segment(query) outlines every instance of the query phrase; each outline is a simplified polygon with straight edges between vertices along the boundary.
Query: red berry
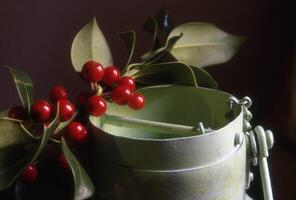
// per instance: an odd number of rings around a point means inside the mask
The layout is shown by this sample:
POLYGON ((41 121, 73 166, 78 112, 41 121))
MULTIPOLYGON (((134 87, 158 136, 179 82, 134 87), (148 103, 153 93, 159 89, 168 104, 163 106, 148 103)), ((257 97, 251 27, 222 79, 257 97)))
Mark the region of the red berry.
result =
POLYGON ((117 82, 120 78, 120 73, 119 69, 113 66, 110 66, 105 68, 104 76, 102 80, 103 84, 107 86, 111 86, 117 82))
POLYGON ((93 116, 100 116, 104 114, 106 112, 107 108, 107 104, 105 100, 105 99, 100 96, 98 96, 94 95, 94 96, 89 97, 86 103, 86 107, 89 114, 93 116))
POLYGON ((62 153, 58 156, 57 161, 58 159, 58 164, 64 169, 69 169, 69 165, 67 160, 66 159, 65 155, 62 153))
POLYGON ((45 122, 49 121, 49 120, 51 116, 52 111, 52 107, 47 101, 43 100, 38 100, 37 102, 32 105, 31 110, 31 114, 33 119, 38 122, 45 122))
POLYGON ((123 77, 118 81, 118 85, 121 85, 128 86, 132 92, 133 91, 135 90, 135 80, 131 77, 123 77))
POLYGON ((71 142, 78 143, 86 143, 88 141, 88 137, 89 137, 88 133, 86 129, 81 123, 77 122, 73 122, 69 124, 66 129, 66 136, 71 142))
POLYGON ((21 180, 25 182, 35 182, 37 178, 38 174, 37 167, 34 165, 30 165, 21 173, 20 178, 21 180))
POLYGON ((128 104, 128 103, 130 100, 132 96, 132 92, 130 88, 128 86, 120 85, 118 86, 112 91, 111 96, 112 100, 117 104, 120 105, 124 105, 128 104))
POLYGON ((104 68, 100 63, 93 61, 88 61, 83 65, 82 72, 82 76, 87 82, 91 83, 95 83, 99 81, 103 78, 104 72, 104 68))
POLYGON ((52 88, 50 92, 50 95, 49 96, 52 102, 55 103, 59 100, 63 99, 67 99, 68 97, 68 93, 66 89, 64 87, 60 86, 56 86, 52 88))
POLYGON ((145 103, 145 99, 143 95, 139 93, 134 93, 131 99, 128 104, 129 106, 130 107, 137 110, 140 109, 142 109, 144 107, 145 103))
POLYGON ((21 120, 25 120, 27 116, 26 109, 25 111, 24 107, 20 106, 15 106, 11 108, 8 113, 8 117, 11 118, 21 120))
POLYGON ((76 102, 77 106, 80 106, 86 103, 87 99, 92 95, 89 93, 80 93, 77 97, 76 102))
POLYGON ((75 112, 75 107, 70 101, 62 99, 58 101, 59 105, 59 115, 61 122, 67 121, 71 119, 73 116, 75 112))

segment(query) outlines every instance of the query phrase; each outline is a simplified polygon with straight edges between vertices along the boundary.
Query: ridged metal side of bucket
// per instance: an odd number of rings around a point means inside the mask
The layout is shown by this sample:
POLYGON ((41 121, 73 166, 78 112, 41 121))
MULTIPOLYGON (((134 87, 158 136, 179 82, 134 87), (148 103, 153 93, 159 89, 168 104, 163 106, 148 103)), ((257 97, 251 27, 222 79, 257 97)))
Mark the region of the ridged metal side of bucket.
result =
POLYGON ((106 162, 98 158, 96 164, 97 189, 102 200, 245 200, 245 189, 246 161, 245 143, 240 147, 236 152, 217 163, 207 166, 200 167, 195 169, 164 171, 142 170, 123 167, 106 162))

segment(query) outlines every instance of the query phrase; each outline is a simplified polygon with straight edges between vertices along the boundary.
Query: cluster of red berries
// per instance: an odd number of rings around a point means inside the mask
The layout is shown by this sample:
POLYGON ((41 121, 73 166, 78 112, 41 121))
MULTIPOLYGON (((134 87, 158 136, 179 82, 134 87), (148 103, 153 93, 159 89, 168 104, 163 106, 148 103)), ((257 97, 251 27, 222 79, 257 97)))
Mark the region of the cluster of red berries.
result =
MULTIPOLYGON (((92 93, 81 93, 77 98, 77 106, 84 106, 86 109, 89 115, 96 116, 101 116, 107 111, 107 103, 105 99, 110 99, 115 103, 119 105, 127 105, 134 109, 140 109, 144 107, 145 101, 144 97, 142 94, 135 92, 136 85, 135 80, 131 77, 121 77, 120 71, 115 66, 109 66, 105 68, 99 63, 94 61, 88 61, 83 66, 81 73, 84 80, 91 84, 92 88, 92 93), (108 93, 104 91, 108 89, 108 93)), ((68 92, 63 86, 56 86, 51 89, 49 96, 51 103, 45 100, 37 100, 31 107, 30 117, 37 123, 43 123, 46 125, 50 124, 50 123, 58 109, 59 119, 62 122, 68 121, 75 117, 74 116, 76 111, 75 105, 68 100, 68 92)), ((65 128, 63 134, 68 141, 73 144, 82 144, 87 142, 89 138, 88 132, 85 126, 79 122, 73 121, 65 128)), ((30 165, 21 173, 20 178, 22 181, 33 182, 38 178, 38 170, 36 165, 30 165)), ((25 120, 29 117, 25 109, 21 106, 16 106, 11 108, 8 114, 8 117, 21 120, 25 120)), ((70 168, 64 155, 60 154, 57 159, 60 166, 65 169, 70 168)))
MULTIPOLYGON (((118 68, 113 66, 109 66, 105 68, 100 63, 93 61, 89 61, 84 64, 82 69, 81 74, 84 80, 91 84, 96 85, 99 83, 104 87, 102 88, 112 89, 110 96, 113 102, 119 105, 127 105, 134 109, 140 109, 144 107, 145 101, 144 96, 138 92, 134 92, 136 87, 135 80, 131 77, 122 77, 118 68)), ((107 106, 105 99, 101 95, 103 94, 97 94, 99 95, 94 95, 88 98, 86 102, 86 106, 89 113, 90 114, 95 116, 99 116, 105 113, 107 106)), ((108 94, 104 96, 108 99, 108 94)))
MULTIPOLYGON (((73 118, 76 110, 74 105, 68 99, 68 92, 64 87, 60 86, 56 86, 51 89, 49 97, 52 103, 45 100, 39 100, 34 103, 31 107, 31 117, 35 122, 40 123, 49 124, 53 117, 54 111, 57 110, 57 106, 59 105, 59 117, 61 122, 67 121, 73 118)), ((70 143, 75 144, 83 144, 87 142, 89 138, 88 132, 85 126, 78 122, 73 121, 67 126, 63 132, 64 136, 70 143)), ((37 180, 38 174, 38 169, 36 165, 30 165, 20 174, 20 180, 27 182, 33 182, 37 180)), ((21 106, 15 106, 10 109, 8 113, 8 117, 20 120, 27 120, 28 115, 25 109, 21 106)), ((68 168, 68 164, 63 154, 61 154, 56 158, 60 166, 66 169, 68 168)))
MULTIPOLYGON (((49 124, 50 120, 53 118, 54 110, 57 110, 57 106, 59 105, 59 117, 61 122, 67 121, 73 118, 76 110, 75 106, 68 99, 68 92, 64 87, 60 86, 56 86, 51 89, 49 97, 53 105, 45 100, 37 100, 31 107, 31 117, 35 122, 49 124)), ((66 137, 73 142, 78 143, 84 143, 87 141, 88 137, 87 131, 85 127, 81 123, 77 122, 71 122, 66 128, 66 137)), ((8 117, 21 120, 25 120, 28 116, 26 110, 21 106, 15 106, 10 109, 8 113, 8 117)))
MULTIPOLYGON (((55 110, 57 110, 57 106, 59 106, 59 118, 61 122, 64 122, 73 119, 76 109, 74 105, 68 99, 68 92, 64 87, 60 86, 56 86, 51 89, 49 96, 52 103, 54 104, 55 110)), ((52 117, 53 111, 53 106, 48 102, 44 100, 39 100, 33 104, 31 108, 31 115, 33 119, 37 122, 42 123, 49 123, 52 117)), ((73 121, 66 127, 65 136, 66 138, 75 143, 83 143, 87 142, 88 138, 88 134, 86 128, 81 123, 73 121)))

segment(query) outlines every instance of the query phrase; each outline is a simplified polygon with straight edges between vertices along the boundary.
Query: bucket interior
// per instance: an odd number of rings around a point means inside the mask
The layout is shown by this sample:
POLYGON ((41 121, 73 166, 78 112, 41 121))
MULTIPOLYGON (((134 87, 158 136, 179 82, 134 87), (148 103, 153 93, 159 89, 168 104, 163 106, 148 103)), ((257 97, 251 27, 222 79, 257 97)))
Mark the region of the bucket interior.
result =
MULTIPOLYGON (((196 127, 200 121, 202 122, 205 128, 210 128, 215 130, 221 128, 229 123, 230 121, 226 114, 230 112, 229 99, 230 95, 220 91, 202 88, 198 88, 185 86, 157 86, 155 87, 150 87, 139 90, 145 97, 145 107, 141 110, 134 110, 126 106, 121 106, 111 103, 108 104, 108 114, 119 116, 162 122, 196 127)), ((111 125, 107 123, 101 124, 101 118, 95 117, 89 118, 94 125, 100 128, 105 132, 117 136, 140 139, 161 139, 181 137, 186 137, 186 135, 170 133, 165 133, 167 134, 149 130, 149 127, 145 128, 130 128, 123 126, 111 125)), ((237 117, 241 111, 239 106, 233 112, 232 120, 237 117)))

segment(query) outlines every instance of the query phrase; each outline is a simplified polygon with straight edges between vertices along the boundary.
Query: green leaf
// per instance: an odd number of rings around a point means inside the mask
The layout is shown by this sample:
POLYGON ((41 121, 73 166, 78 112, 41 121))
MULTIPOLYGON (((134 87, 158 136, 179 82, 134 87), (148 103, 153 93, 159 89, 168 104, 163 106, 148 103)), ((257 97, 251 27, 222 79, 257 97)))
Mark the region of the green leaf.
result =
POLYGON ((17 88, 18 93, 23 106, 25 108, 30 112, 30 108, 33 101, 33 83, 30 77, 22 71, 6 66, 9 70, 10 71, 14 81, 17 88))
POLYGON ((144 31, 145 30, 149 33, 153 35, 153 39, 152 48, 151 47, 152 51, 153 51, 160 47, 161 46, 160 41, 158 37, 159 30, 158 23, 155 17, 151 16, 149 16, 143 26, 144 31))
POLYGON ((182 36, 182 33, 179 34, 179 35, 172 37, 168 39, 166 44, 165 46, 154 51, 151 51, 145 54, 141 57, 141 61, 146 64, 149 63, 149 64, 154 63, 161 59, 162 58, 173 49, 174 46, 177 42, 182 36))
POLYGON ((218 88, 218 84, 217 83, 209 73, 203 69, 198 67, 194 67, 190 66, 190 67, 193 71, 197 80, 197 84, 202 87, 213 88, 211 89, 216 89, 218 88))
POLYGON ((125 67, 122 71, 124 72, 130 63, 133 56, 134 50, 135 49, 136 35, 135 31, 131 30, 126 31, 121 33, 119 33, 119 35, 123 41, 124 41, 127 48, 129 57, 127 63, 125 67))
POLYGON ((35 162, 46 146, 48 142, 50 137, 54 132, 59 124, 57 116, 53 122, 47 128, 44 124, 44 132, 41 139, 40 143, 36 146, 33 142, 31 137, 29 137, 25 130, 20 121, 7 118, 0 119, 0 190, 6 189, 11 186, 21 173, 25 169, 30 165, 35 162))
POLYGON ((171 62, 169 63, 163 63, 147 65, 145 66, 139 71, 135 74, 133 76, 136 80, 138 82, 144 85, 149 85, 149 86, 153 85, 170 84, 180 84, 194 86, 198 86, 194 71, 190 67, 183 63, 175 62, 171 62))
POLYGON ((240 46, 245 39, 242 37, 231 35, 221 30, 212 24, 206 23, 193 22, 184 24, 177 27, 170 33, 168 39, 173 38, 183 32, 183 37, 177 41, 172 50, 171 49, 171 54, 178 60, 184 62, 189 65, 201 67, 223 63, 229 61, 233 56, 240 46))
POLYGON ((169 16, 168 13, 167 9, 164 7, 154 16, 149 16, 145 22, 143 26, 144 31, 145 30, 149 33, 153 35, 153 40, 152 51, 154 51, 159 48, 161 47, 161 43, 164 39, 165 42, 169 33, 172 29, 173 25, 172 21, 169 16))
POLYGON ((76 36, 72 44, 71 55, 72 62, 74 67, 76 71, 80 72, 85 62, 89 61, 90 60, 94 60, 101 63, 104 66, 108 66, 113 64, 112 56, 109 47, 105 38, 103 34, 98 26, 95 18, 89 22, 86 26, 84 26, 76 36))
POLYGON ((62 138, 62 143, 61 141, 62 146, 62 150, 69 165, 71 169, 73 175, 74 181, 75 190, 74 195, 74 200, 82 200, 86 199, 90 197, 94 194, 94 186, 91 180, 83 167, 79 162, 71 151, 66 142, 64 138, 62 138))
POLYGON ((133 67, 132 68, 127 70, 127 71, 123 73, 122 77, 127 76, 132 76, 138 72, 140 71, 140 67, 145 65, 138 65, 133 67))
POLYGON ((62 122, 58 122, 58 124, 56 124, 56 129, 55 127, 54 133, 57 133, 63 129, 71 123, 72 123, 74 119, 75 119, 78 114, 78 112, 75 112, 71 119, 67 120, 69 121, 62 122))
POLYGON ((168 14, 168 11, 164 6, 156 15, 155 17, 157 21, 159 28, 162 32, 162 34, 163 34, 166 39, 168 35, 171 32, 173 25, 172 21, 168 14))
POLYGON ((6 118, 2 118, 0 121, 0 190, 6 189, 12 185, 19 173, 29 161, 33 154, 25 147, 32 142, 31 138, 25 133, 21 126, 20 121, 10 119, 6 118))

